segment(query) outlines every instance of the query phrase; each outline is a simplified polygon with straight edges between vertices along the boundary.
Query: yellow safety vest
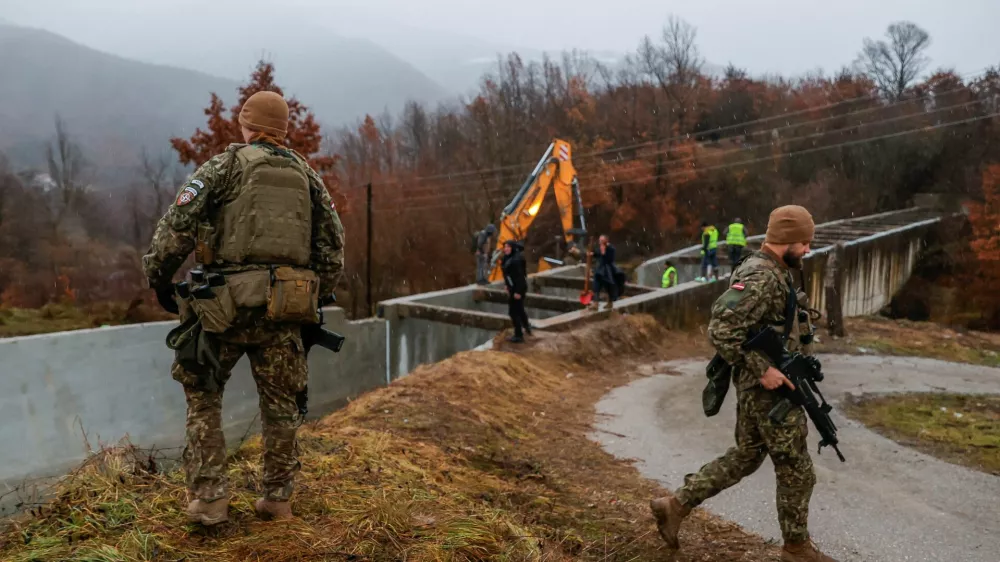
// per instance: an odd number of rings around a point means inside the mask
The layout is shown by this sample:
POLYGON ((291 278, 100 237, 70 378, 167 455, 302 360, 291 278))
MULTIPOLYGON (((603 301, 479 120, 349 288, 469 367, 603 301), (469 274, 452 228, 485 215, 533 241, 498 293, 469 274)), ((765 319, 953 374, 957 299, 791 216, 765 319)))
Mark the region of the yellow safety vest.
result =
POLYGON ((744 229, 744 225, 740 223, 734 223, 729 226, 726 241, 728 246, 746 246, 746 241, 744 229))
POLYGON ((706 232, 709 236, 708 250, 713 250, 717 249, 717 246, 719 234, 716 228, 711 226, 707 227, 703 234, 703 238, 702 242, 704 245, 704 235, 706 232))
POLYGON ((669 267, 663 275, 661 284, 662 288, 669 288, 675 285, 675 282, 671 282, 671 276, 673 273, 675 281, 677 271, 675 267, 669 267))

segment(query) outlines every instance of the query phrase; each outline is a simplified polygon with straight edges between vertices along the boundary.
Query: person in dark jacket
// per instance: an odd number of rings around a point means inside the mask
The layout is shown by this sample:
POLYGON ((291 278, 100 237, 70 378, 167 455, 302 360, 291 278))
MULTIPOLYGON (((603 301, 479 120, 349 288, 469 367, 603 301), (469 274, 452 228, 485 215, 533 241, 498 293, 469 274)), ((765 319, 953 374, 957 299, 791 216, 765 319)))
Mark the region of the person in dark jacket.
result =
POLYGON ((597 262, 594 273, 593 286, 594 284, 595 307, 599 301, 602 290, 608 293, 608 309, 612 308, 619 295, 618 270, 615 264, 615 248, 610 243, 607 235, 600 235, 598 247, 595 255, 597 262))
POLYGON ((519 343, 524 341, 523 337, 526 332, 530 337, 531 331, 528 317, 525 308, 525 300, 528 288, 526 262, 522 254, 523 247, 520 243, 513 241, 507 241, 503 247, 504 257, 501 265, 507 290, 509 295, 509 314, 514 326, 514 336, 507 341, 519 343))

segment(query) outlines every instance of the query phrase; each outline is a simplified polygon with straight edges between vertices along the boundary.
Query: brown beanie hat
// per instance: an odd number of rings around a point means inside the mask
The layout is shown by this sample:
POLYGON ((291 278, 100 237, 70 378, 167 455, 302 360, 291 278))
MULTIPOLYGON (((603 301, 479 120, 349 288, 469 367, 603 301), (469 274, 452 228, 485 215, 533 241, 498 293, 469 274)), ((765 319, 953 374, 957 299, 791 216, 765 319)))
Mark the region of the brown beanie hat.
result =
POLYGON ((252 95, 244 104, 239 115, 239 124, 253 131, 267 133, 283 139, 287 132, 289 108, 287 104, 280 94, 268 91, 261 91, 252 95))
POLYGON ((765 238, 766 243, 781 245, 812 242, 815 226, 812 216, 805 208, 797 205, 787 205, 775 209, 770 215, 765 238))

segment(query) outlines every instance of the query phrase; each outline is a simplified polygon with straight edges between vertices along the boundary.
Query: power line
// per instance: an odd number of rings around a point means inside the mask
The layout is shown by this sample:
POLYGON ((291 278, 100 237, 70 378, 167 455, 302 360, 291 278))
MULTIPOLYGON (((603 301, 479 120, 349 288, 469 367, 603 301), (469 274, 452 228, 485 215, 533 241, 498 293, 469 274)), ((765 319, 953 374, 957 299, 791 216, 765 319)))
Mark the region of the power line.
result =
MULTIPOLYGON (((804 140, 817 139, 836 134, 864 128, 882 125, 959 109, 982 103, 987 100, 974 100, 974 101, 953 105, 929 111, 904 115, 846 127, 782 140, 783 143, 790 143, 799 142, 804 140)), ((701 158, 716 158, 735 153, 739 153, 773 146, 773 143, 762 143, 748 147, 731 149, 707 155, 696 155, 686 158, 667 162, 668 165, 675 165, 681 163, 695 161, 701 158)), ((467 190, 448 193, 439 193, 414 197, 407 197, 406 203, 431 203, 460 196, 459 193, 469 193, 467 190)), ((577 177, 584 189, 591 187, 586 184, 587 180, 604 178, 600 173, 587 176, 577 177)), ((491 191, 502 197, 498 190, 509 193, 509 189, 505 190, 502 186, 491 188, 483 187, 487 195, 491 195, 491 191)), ((635 161, 644 157, 637 156, 621 162, 635 161)))
MULTIPOLYGON (((683 174, 693 174, 764 162, 781 158, 792 157, 858 145, 910 135, 984 120, 1000 116, 1000 112, 989 114, 951 122, 927 126, 889 134, 839 143, 832 145, 795 151, 702 168, 688 170, 672 171, 629 180, 621 180, 603 184, 582 186, 580 190, 591 191, 603 188, 637 183, 665 177, 671 177, 683 174)), ((457 201, 453 204, 410 207, 407 211, 419 211, 453 207, 464 204, 457 201)))
MULTIPOLYGON (((860 101, 873 100, 880 98, 878 93, 848 99, 816 107, 808 108, 778 115, 756 119, 694 133, 689 133, 661 139, 599 151, 594 151, 575 156, 581 159, 624 151, 687 138, 750 126, 780 119, 784 119, 817 111, 821 111, 860 101)), ((521 168, 530 168, 535 165, 532 161, 519 164, 513 164, 485 169, 469 170, 425 176, 416 176, 414 180, 439 179, 447 179, 521 168)), ((987 68, 957 76, 963 80, 984 74, 990 69, 987 68)), ((876 109, 884 109, 903 103, 911 103, 914 99, 897 102, 876 109)), ((930 93, 918 98, 923 98, 929 95, 944 95, 948 92, 936 94, 930 93)), ((963 86, 950 91, 959 91, 968 88, 963 86)), ((800 126, 810 123, 807 122, 790 126, 800 126)))
MULTIPOLYGON (((936 98, 969 90, 965 85, 942 92, 931 92, 912 98, 874 107, 862 109, 839 115, 830 116, 798 123, 788 124, 772 129, 750 132, 740 136, 752 136, 790 129, 803 127, 880 111, 887 111, 894 108, 928 99, 932 97, 936 98)), ((595 152, 574 155, 574 160, 579 161, 596 156, 651 146, 674 140, 680 140, 703 135, 712 131, 704 131, 688 134, 595 152)), ((751 124, 775 120, 831 108, 850 102, 861 100, 864 96, 823 106, 731 125, 726 128, 735 128, 751 124)), ((454 174, 440 174, 436 176, 417 176, 412 179, 416 182, 428 178, 483 174, 503 170, 510 170, 516 168, 526 168, 530 166, 522 164, 505 166, 489 169, 461 172, 454 174)), ((499 182, 496 178, 485 178, 478 180, 435 184, 435 188, 477 186, 487 182, 499 182)), ((633 157, 623 161, 628 161, 638 158, 649 158, 660 154, 688 150, 692 147, 688 146, 667 147, 654 153, 633 157)), ((985 70, 963 75, 960 77, 970 77, 984 74, 985 70)), ((584 172, 594 168, 584 165, 578 166, 578 172, 584 172)), ((726 137, 712 143, 720 142, 735 137, 726 137)), ((696 146, 705 146, 709 142, 699 142, 696 146)), ((878 96, 866 96, 873 99, 878 96)))
POLYGON ((588 191, 613 186, 652 180, 662 177, 670 177, 677 175, 704 172, 773 160, 778 158, 798 156, 818 152, 857 145, 894 138, 916 133, 925 132, 952 126, 965 124, 1000 116, 1000 112, 982 116, 894 133, 871 138, 845 142, 823 147, 819 147, 785 153, 704 168, 690 170, 674 171, 638 179, 618 181, 601 185, 581 187, 581 189, 588 191))

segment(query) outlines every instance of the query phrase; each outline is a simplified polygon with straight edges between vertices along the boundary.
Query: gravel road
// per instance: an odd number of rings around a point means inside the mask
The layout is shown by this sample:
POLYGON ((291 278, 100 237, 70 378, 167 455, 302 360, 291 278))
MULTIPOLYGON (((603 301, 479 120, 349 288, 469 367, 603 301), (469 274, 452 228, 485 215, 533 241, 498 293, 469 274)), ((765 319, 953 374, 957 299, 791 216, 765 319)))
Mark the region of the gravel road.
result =
MULTIPOLYGON (((1000 562, 1000 478, 941 461, 897 444, 844 417, 836 406, 849 393, 947 390, 962 393, 1000 393, 1000 370, 924 359, 865 356, 821 355, 826 378, 820 389, 834 407, 833 418, 847 463, 841 463, 829 447, 817 456, 818 438, 810 423, 810 448, 818 479, 811 503, 810 532, 823 549, 842 562, 931 562, 1000 562)), ((723 453, 733 442, 735 399, 732 389, 720 414, 707 419, 700 408, 706 360, 669 362, 646 367, 658 374, 612 391, 599 402, 597 430, 592 436, 612 455, 635 460, 641 473, 672 489, 683 483, 683 476, 723 453)), ((773 466, 767 460, 757 473, 705 503, 701 506, 762 536, 781 541, 774 505, 775 489, 773 466)))

